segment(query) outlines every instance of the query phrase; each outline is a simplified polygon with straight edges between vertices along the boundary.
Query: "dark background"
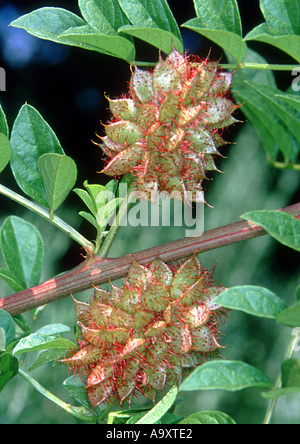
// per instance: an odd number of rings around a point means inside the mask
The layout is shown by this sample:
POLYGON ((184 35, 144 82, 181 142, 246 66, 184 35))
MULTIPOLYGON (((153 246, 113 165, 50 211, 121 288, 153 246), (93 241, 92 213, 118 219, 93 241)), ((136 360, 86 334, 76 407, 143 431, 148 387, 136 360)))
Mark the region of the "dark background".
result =
MULTIPOLYGON (((7 92, 0 92, 0 101, 7 115, 10 129, 21 106, 27 102, 38 110, 56 133, 66 153, 76 161, 79 170, 78 187, 87 179, 92 183, 107 182, 107 177, 97 174, 103 167, 102 151, 92 143, 96 132, 103 135, 100 121, 105 122, 109 116, 104 93, 114 98, 127 91, 130 72, 128 63, 97 53, 69 47, 41 40, 8 25, 14 19, 37 8, 48 6, 62 7, 80 15, 76 0, 0 1, 0 66, 5 69, 7 77, 7 92)), ((208 183, 206 198, 215 208, 205 210, 205 230, 234 222, 245 212, 258 209, 276 209, 299 201, 299 174, 291 171, 280 171, 268 165, 261 142, 249 123, 230 128, 226 138, 236 143, 223 153, 228 157, 217 164, 226 174, 215 174, 213 181, 208 183)), ((299 282, 299 255, 267 237, 261 238, 202 255, 200 259, 208 269, 217 263, 216 276, 223 286, 246 285, 259 285, 269 288, 289 303, 294 303, 296 286, 299 282)), ((247 361, 276 379, 286 346, 290 339, 290 330, 279 328, 274 322, 261 320, 239 313, 232 313, 226 328, 224 342, 228 347, 224 352, 225 357, 247 361)), ((15 380, 4 389, 0 404, 0 423, 63 423, 76 421, 31 390, 21 381, 15 380)), ((200 410, 223 410, 242 423, 261 423, 267 405, 257 390, 231 394, 215 392, 188 397, 179 414, 187 415, 200 410)), ((81 258, 81 252, 76 244, 65 241, 65 237, 46 223, 40 226, 46 247, 44 280, 77 265, 81 258)), ((153 233, 135 230, 120 230, 112 255, 116 256, 131 252, 132 245, 141 250, 170 240, 173 233, 163 230, 153 233)), ((67 299, 50 305, 42 312, 36 324, 35 329, 52 322, 66 323, 72 328, 75 322, 71 301, 67 299)), ((185 49, 205 58, 212 47, 211 58, 224 61, 222 50, 198 34, 181 28, 185 49)), ((244 35, 263 21, 258 0, 238 0, 243 23, 244 35)), ((57 395, 66 398, 66 394, 60 383, 67 377, 64 370, 49 371, 49 366, 32 375, 57 395)), ((75 194, 71 194, 64 207, 64 214, 88 239, 93 239, 94 231, 76 215, 82 208, 75 194)), ((277 420, 299 422, 299 400, 283 397, 279 403, 277 420)), ((192 0, 169 0, 169 5, 179 25, 195 16, 192 0)), ((269 63, 295 63, 289 57, 267 45, 253 42, 248 46, 262 54, 269 63)), ((38 225, 39 221, 7 199, 0 198, 1 224, 7 215, 16 214, 38 225)), ((137 40, 137 60, 157 61, 159 51, 137 40)), ((276 73, 277 86, 285 91, 291 84, 291 73, 276 73)), ((1 175, 1 183, 19 192, 8 167, 1 175)), ((1 294, 9 294, 8 288, 1 288, 1 294)))

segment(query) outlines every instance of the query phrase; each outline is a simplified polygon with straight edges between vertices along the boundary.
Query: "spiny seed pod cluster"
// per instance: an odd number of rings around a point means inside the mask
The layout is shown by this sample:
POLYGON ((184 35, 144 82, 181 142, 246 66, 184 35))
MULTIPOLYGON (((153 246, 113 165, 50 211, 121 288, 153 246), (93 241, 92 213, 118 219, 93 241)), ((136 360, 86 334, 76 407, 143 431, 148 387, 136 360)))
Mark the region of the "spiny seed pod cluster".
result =
POLYGON ((202 183, 206 176, 207 171, 217 170, 214 161, 214 155, 220 155, 218 148, 226 143, 221 136, 223 129, 238 121, 231 114, 238 108, 228 97, 228 92, 231 85, 232 74, 219 71, 217 62, 202 61, 198 59, 184 56, 175 50, 164 60, 162 58, 152 72, 135 68, 130 81, 130 96, 108 101, 114 118, 105 126, 106 136, 102 138, 101 148, 110 160, 102 172, 112 176, 131 174, 134 178, 133 184, 143 198, 155 201, 157 193, 165 193, 184 202, 203 201, 202 183))
POLYGON ((214 298, 222 289, 213 283, 212 275, 201 267, 198 258, 195 254, 176 267, 170 266, 158 259, 145 267, 134 261, 130 268, 122 289, 113 285, 110 292, 96 287, 91 303, 75 302, 78 324, 82 332, 82 338, 79 342, 80 350, 62 361, 80 373, 85 381, 89 399, 93 407, 108 401, 122 404, 126 400, 130 406, 131 399, 141 394, 155 402, 157 392, 162 392, 165 386, 180 385, 182 378, 188 375, 195 367, 211 356, 219 355, 218 351, 221 347, 218 343, 218 322, 223 319, 224 311, 214 303, 214 298))

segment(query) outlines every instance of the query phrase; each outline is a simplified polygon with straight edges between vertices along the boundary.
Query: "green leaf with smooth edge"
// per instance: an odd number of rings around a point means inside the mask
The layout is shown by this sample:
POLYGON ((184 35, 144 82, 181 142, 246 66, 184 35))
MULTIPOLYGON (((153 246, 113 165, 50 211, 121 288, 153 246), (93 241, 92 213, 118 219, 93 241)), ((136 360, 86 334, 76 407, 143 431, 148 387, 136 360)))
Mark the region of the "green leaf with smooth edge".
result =
POLYGON ((133 62, 135 58, 135 48, 132 42, 127 38, 117 35, 100 34, 97 30, 89 25, 71 28, 70 28, 58 37, 63 40, 67 39, 77 45, 95 51, 123 59, 129 63, 133 62))
POLYGON ((300 251, 300 221, 291 215, 281 211, 276 211, 258 210, 260 211, 255 211, 244 214, 242 218, 261 226, 273 237, 278 241, 284 245, 296 250, 296 251, 300 251))
POLYGON ((268 25, 280 31, 284 34, 296 34, 300 35, 300 5, 299 0, 260 0, 260 7, 268 25))
POLYGON ((281 374, 282 386, 281 388, 262 393, 263 396, 268 399, 274 399, 289 393, 296 393, 300 392, 300 361, 296 359, 290 359, 283 362, 281 366, 281 374))
POLYGON ((183 383, 180 388, 181 391, 210 390, 220 389, 227 391, 237 391, 253 387, 271 387, 272 383, 261 371, 250 365, 239 361, 226 361, 217 360, 207 362, 197 368, 183 383))
POLYGON ((77 167, 75 161, 68 156, 56 154, 44 154, 38 161, 38 168, 44 183, 46 197, 50 210, 50 214, 53 215, 54 211, 60 207, 75 185, 77 178, 77 167))
POLYGON ((202 19, 196 18, 185 22, 182 26, 192 30, 202 35, 211 40, 218 45, 225 51, 229 53, 239 62, 243 62, 247 52, 247 45, 241 36, 235 33, 225 30, 221 29, 216 29, 213 27, 210 28, 204 25, 202 19))
MULTIPOLYGON (((234 78, 233 91, 239 96, 239 101, 243 103, 242 111, 251 122, 255 128, 262 141, 265 150, 270 158, 276 160, 280 150, 281 151, 287 163, 291 163, 297 159, 298 155, 292 136, 289 129, 282 120, 282 113, 277 109, 272 109, 267 101, 259 94, 253 91, 250 82, 240 80, 234 78)), ((241 75, 238 71, 237 76, 241 75)))
POLYGON ((11 148, 10 143, 8 138, 5 134, 1 133, 0 134, 0 173, 5 169, 9 162, 11 158, 11 148))
POLYGON ((177 24, 166 0, 158 0, 154 3, 150 0, 119 0, 120 5, 132 25, 126 25, 119 28, 119 32, 128 34, 138 38, 160 49, 164 52, 168 54, 172 51, 172 45, 180 52, 183 53, 184 49, 181 35, 177 24))
POLYGON ((11 379, 18 374, 19 367, 18 360, 14 357, 12 356, 8 353, 2 353, 4 354, 0 354, 0 393, 4 387, 9 381, 11 379))
POLYGON ((65 354, 65 350, 55 349, 49 349, 51 350, 42 351, 38 357, 30 367, 29 370, 31 371, 42 366, 51 362, 56 361, 62 358, 65 354))
POLYGON ((6 269, 0 269, 0 278, 16 292, 22 291, 24 289, 22 285, 19 284, 16 278, 11 272, 10 270, 6 269))
POLYGON ((277 315, 287 308, 287 305, 277 296, 272 292, 265 288, 254 286, 236 286, 228 289, 221 293, 214 301, 217 304, 230 309, 239 310, 255 316, 275 319, 277 315))
POLYGON ((61 34, 69 29, 75 27, 84 26, 87 24, 83 19, 67 10, 61 8, 49 7, 44 7, 22 16, 12 22, 11 26, 25 30, 29 33, 37 37, 63 44, 84 47, 82 48, 88 49, 92 48, 86 48, 84 44, 75 44, 74 41, 63 38, 57 39, 61 34))
POLYGON ((21 339, 14 349, 12 354, 15 355, 22 353, 26 353, 39 350, 49 350, 51 349, 67 351, 74 347, 74 343, 66 339, 63 339, 57 335, 61 332, 66 332, 70 330, 69 328, 60 324, 55 324, 52 326, 48 326, 43 328, 32 334, 21 339))
POLYGON ((0 133, 2 133, 6 136, 9 137, 9 130, 6 116, 2 106, 1 107, 1 103, 0 106, 0 133))
POLYGON ((50 324, 43 327, 36 332, 37 333, 50 336, 59 334, 66 333, 70 331, 70 328, 67 326, 63 324, 50 324))
POLYGON ((266 102, 271 109, 279 116, 280 116, 282 121, 298 141, 300 143, 300 114, 294 107, 290 105, 289 101, 283 98, 278 97, 283 95, 282 91, 267 85, 262 85, 258 83, 254 82, 247 82, 250 88, 252 88, 253 92, 260 95, 266 102))
POLYGON ((79 0, 79 5, 81 13, 84 18, 90 25, 98 30, 100 34, 117 35, 118 28, 129 23, 119 4, 118 0, 79 0))
POLYGON ((136 422, 136 424, 153 424, 160 420, 165 413, 167 413, 170 408, 171 408, 175 401, 178 393, 178 388, 175 386, 173 386, 160 402, 152 409, 149 412, 136 422))
POLYGON ((34 226, 22 219, 14 216, 11 216, 5 220, 0 231, 0 239, 1 249, 7 266, 10 272, 15 278, 16 282, 24 289, 38 285, 41 277, 44 253, 44 247, 42 238, 39 232, 34 226))
POLYGON ((7 312, 1 309, 0 310, 0 328, 4 329, 5 335, 5 347, 14 341, 15 335, 15 324, 11 315, 7 312))
POLYGON ((51 128, 36 109, 26 104, 21 109, 14 123, 11 136, 11 144, 12 150, 11 167, 15 178, 19 186, 23 192, 46 207, 47 203, 43 181, 38 168, 38 160, 43 154, 50 153, 55 153, 64 156, 64 152, 57 137, 51 128))
MULTIPOLYGON (((119 52, 118 43, 120 46, 120 51, 124 50, 125 41, 121 46, 122 39, 116 35, 112 43, 110 40, 110 36, 105 34, 101 34, 80 17, 64 9, 60 8, 47 7, 38 9, 17 19, 11 23, 11 26, 24 29, 29 33, 37 37, 48 40, 67 45, 74 46, 89 50, 100 52, 109 55, 115 55, 119 52), (109 51, 105 50, 105 46, 108 46, 110 51, 113 47, 118 52, 114 54, 109 51)), ((130 45, 129 52, 132 54, 134 50, 133 44, 126 40, 130 45)), ((122 58, 129 58, 128 51, 128 47, 122 58)), ((133 59, 131 55, 130 60, 133 59)))
POLYGON ((83 211, 78 214, 85 219, 98 230, 99 226, 95 217, 91 214, 87 212, 83 211))
MULTIPOLYGON (((281 93, 282 94, 277 94, 276 97, 280 97, 280 98, 285 100, 290 103, 290 105, 294 107, 299 113, 300 111, 300 96, 295 94, 293 95, 289 94, 285 94, 281 93)), ((300 67, 298 72, 299 74, 300 72, 300 67)))
POLYGON ((297 302, 297 303, 289 307, 281 313, 278 315, 276 319, 277 323, 285 325, 291 327, 299 327, 300 325, 300 301, 297 302))
POLYGON ((0 354, 1 352, 6 350, 6 335, 5 331, 1 326, 0 329, 0 354))
POLYGON ((193 414, 179 422, 179 424, 188 424, 193 425, 191 424, 212 425, 234 425, 236 424, 234 420, 223 412, 211 411, 202 411, 204 412, 200 412, 193 414))
POLYGON ((244 40, 247 41, 257 41, 266 43, 275 47, 286 53, 296 60, 300 63, 300 35, 279 35, 277 30, 273 28, 268 27, 267 23, 263 23, 255 28, 247 34, 244 40))
POLYGON ((236 0, 211 0, 207 1, 199 0, 194 0, 195 8, 197 16, 202 20, 203 26, 212 29, 225 30, 236 34, 242 37, 242 26, 240 14, 238 5, 236 0))

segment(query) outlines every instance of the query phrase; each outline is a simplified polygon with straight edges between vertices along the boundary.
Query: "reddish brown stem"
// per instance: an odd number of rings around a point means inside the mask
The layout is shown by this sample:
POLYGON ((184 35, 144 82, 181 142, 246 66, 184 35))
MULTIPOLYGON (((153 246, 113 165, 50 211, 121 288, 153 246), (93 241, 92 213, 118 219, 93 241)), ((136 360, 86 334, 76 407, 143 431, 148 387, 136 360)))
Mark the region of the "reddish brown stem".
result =
MULTIPOLYGON (((92 288, 93 285, 99 285, 124 276, 127 272, 133 260, 133 255, 130 254, 119 258, 109 259, 94 258, 85 260, 84 264, 62 275, 52 279, 38 286, 34 287, 4 298, 0 299, 0 309, 6 310, 13 315, 16 315, 34 308, 45 305, 70 295, 92 288)), ((205 232, 201 237, 189 238, 185 238, 167 243, 159 246, 138 252, 134 254, 136 261, 142 264, 146 264, 152 261, 159 256, 162 260, 167 262, 188 256, 196 252, 200 253, 267 234, 265 230, 259 226, 245 221, 241 221, 229 225, 205 232)), ((300 219, 300 203, 282 210, 300 219)))

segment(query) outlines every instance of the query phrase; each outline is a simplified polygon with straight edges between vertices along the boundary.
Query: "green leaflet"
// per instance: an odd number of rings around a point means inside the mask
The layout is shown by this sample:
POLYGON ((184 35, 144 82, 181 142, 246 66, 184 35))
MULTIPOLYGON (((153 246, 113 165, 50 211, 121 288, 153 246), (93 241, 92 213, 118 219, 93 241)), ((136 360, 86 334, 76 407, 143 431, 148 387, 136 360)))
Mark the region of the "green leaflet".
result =
POLYGON ((272 211, 262 210, 260 211, 255 211, 247 213, 241 217, 245 219, 261 226, 273 237, 282 244, 294 249, 297 251, 300 251, 300 221, 291 215, 280 211, 272 211))
POLYGON ((270 27, 280 31, 285 34, 293 34, 300 35, 300 4, 298 0, 260 0, 260 6, 263 14, 267 23, 270 27))
POLYGON ((9 137, 9 130, 7 122, 6 116, 2 107, 0 103, 0 133, 2 133, 6 136, 9 137))
POLYGON ((13 355, 39 350, 48 350, 52 349, 59 350, 66 350, 70 349, 73 345, 73 343, 69 341, 58 336, 61 333, 69 332, 71 330, 67 326, 60 324, 52 324, 42 328, 36 332, 26 337, 21 339, 16 346, 13 351, 13 355))
POLYGON ((253 40, 260 41, 274 46, 288 54, 300 63, 300 6, 298 0, 291 0, 287 1, 283 0, 260 0, 260 6, 266 22, 251 30, 245 38, 246 41, 253 40))
POLYGON ((86 21, 93 27, 99 31, 99 34, 116 35, 118 28, 129 23, 118 2, 118 0, 79 0, 79 5, 82 15, 86 21))
POLYGON ((179 389, 183 391, 208 390, 220 389, 228 391, 237 391, 252 387, 271 387, 272 385, 271 381, 256 368, 243 362, 237 361, 226 361, 216 360, 207 362, 196 369, 183 383, 179 389))
POLYGON ((44 184, 46 197, 50 210, 50 217, 53 217, 54 212, 64 201, 71 191, 75 184, 77 179, 77 167, 73 159, 65 155, 53 154, 45 154, 38 159, 38 168, 44 184))
POLYGON ((38 168, 38 160, 43 154, 50 153, 55 153, 64 156, 64 152, 57 137, 54 132, 37 110, 29 105, 24 105, 21 109, 14 123, 11 136, 11 144, 12 150, 11 167, 15 178, 19 186, 23 192, 41 204, 47 207, 47 201, 43 181, 38 168))
POLYGON ((195 8, 197 16, 201 19, 207 28, 215 29, 224 30, 234 33, 242 37, 242 26, 240 14, 238 5, 236 0, 211 0, 207 1, 199 0, 194 0, 195 8))
POLYGON ((158 0, 154 3, 149 0, 119 0, 119 4, 131 23, 131 25, 126 25, 119 28, 119 32, 127 34, 138 38, 160 49, 168 54, 172 51, 172 44, 181 54, 184 51, 182 39, 178 26, 168 5, 166 0, 158 0))
POLYGON ((236 0, 214 0, 210 1, 194 0, 197 18, 185 22, 182 26, 189 28, 213 41, 220 46, 239 62, 243 61, 246 55, 247 49, 247 45, 243 40, 241 19, 238 6, 236 0))
POLYGON ((242 311, 255 316, 275 319, 277 315, 287 308, 286 304, 277 296, 272 292, 264 288, 253 286, 241 286, 239 287, 233 287, 226 290, 214 299, 214 303, 222 306, 228 308, 242 311))
POLYGON ((11 379, 18 374, 19 365, 18 364, 18 360, 14 357, 12 356, 8 353, 1 353, 0 351, 0 393, 4 387, 9 381, 11 379))
POLYGON ((191 424, 214 425, 232 425, 236 424, 234 420, 224 413, 223 412, 211 411, 202 411, 204 412, 200 412, 193 414, 179 422, 179 424, 191 424))
POLYGON ((111 180, 105 187, 101 185, 90 185, 87 180, 84 184, 86 190, 78 189, 74 189, 74 191, 83 201, 90 211, 90 213, 86 212, 80 212, 80 215, 90 222, 96 229, 101 231, 105 228, 116 211, 122 199, 115 198, 115 181, 111 180))
MULTIPOLYGON (((242 109, 246 116, 252 123, 261 139, 270 161, 275 162, 281 153, 284 157, 284 161, 287 166, 296 164, 300 150, 299 142, 300 138, 299 126, 300 120, 300 110, 297 94, 286 94, 277 88, 272 72, 246 71, 239 70, 233 77, 233 90, 238 96, 238 101, 243 104, 242 109)), ((246 61, 252 63, 264 63, 263 59, 260 60, 258 55, 249 51, 247 56, 246 61)))
POLYGON ((297 302, 297 303, 289 307, 277 316, 276 321, 280 324, 282 324, 291 327, 299 327, 300 323, 300 301, 297 302))
POLYGON ((10 143, 8 138, 5 134, 1 133, 0 134, 0 173, 5 169, 9 162, 11 158, 11 148, 10 143))
MULTIPOLYGON (((130 63, 134 60, 134 46, 128 39, 118 36, 114 31, 107 31, 111 29, 105 18, 105 14, 102 14, 102 19, 96 28, 88 23, 80 17, 64 9, 60 8, 47 7, 38 9, 17 19, 10 24, 12 26, 24 29, 29 33, 37 37, 55 42, 72 46, 76 46, 85 49, 100 52, 105 54, 123 58, 130 63), (97 28, 102 28, 102 32, 97 28)), ((103 3, 104 8, 108 9, 104 2, 86 1, 81 4, 82 10, 86 16, 94 25, 96 18, 91 19, 90 11, 93 17, 97 9, 98 15, 102 12, 100 7, 103 3)))
MULTIPOLYGON (((8 270, 7 276, 13 281, 17 288, 11 285, 16 291, 32 287, 39 284, 41 276, 44 253, 43 241, 39 232, 36 228, 24 220, 14 216, 5 219, 0 231, 0 240, 1 248, 8 270)), ((5 272, 0 275, 9 284, 9 280, 5 278, 5 272)))
MULTIPOLYGON (((14 341, 15 335, 15 324, 11 315, 5 311, 0 309, 0 329, 2 329, 2 333, 4 333, 4 345, 3 349, 5 349, 10 343, 14 341)), ((1 350, 2 346, 1 348, 0 346, 0 352, 1 350)))

